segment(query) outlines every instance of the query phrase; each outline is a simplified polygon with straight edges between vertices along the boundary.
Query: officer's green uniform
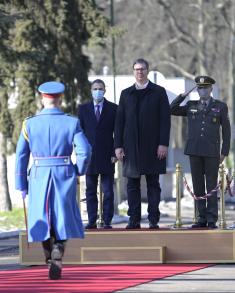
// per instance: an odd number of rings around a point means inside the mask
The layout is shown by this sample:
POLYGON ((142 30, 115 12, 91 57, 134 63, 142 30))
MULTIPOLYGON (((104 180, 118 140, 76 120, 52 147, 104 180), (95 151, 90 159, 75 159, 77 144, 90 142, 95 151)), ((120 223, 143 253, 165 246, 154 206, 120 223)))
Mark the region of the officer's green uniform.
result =
MULTIPOLYGON (((179 95, 171 104, 171 114, 178 116, 187 116, 188 120, 188 135, 185 150, 185 154, 190 156, 190 163, 193 185, 194 192, 196 196, 203 196, 205 193, 205 178, 206 180, 206 187, 207 193, 216 187, 220 160, 221 155, 227 156, 229 152, 231 131, 228 115, 228 106, 223 102, 216 100, 211 97, 207 106, 203 105, 201 100, 197 101, 188 101, 184 106, 180 106, 181 102, 186 98, 183 95, 179 95), (222 147, 220 141, 220 132, 222 129, 222 147)), ((203 227, 207 225, 207 222, 209 227, 214 227, 218 219, 218 208, 217 193, 214 191, 214 195, 205 200, 200 200, 196 201, 197 211, 197 227, 203 227)), ((214 83, 214 80, 208 77, 204 76, 195 78, 197 85, 202 87, 214 83)))

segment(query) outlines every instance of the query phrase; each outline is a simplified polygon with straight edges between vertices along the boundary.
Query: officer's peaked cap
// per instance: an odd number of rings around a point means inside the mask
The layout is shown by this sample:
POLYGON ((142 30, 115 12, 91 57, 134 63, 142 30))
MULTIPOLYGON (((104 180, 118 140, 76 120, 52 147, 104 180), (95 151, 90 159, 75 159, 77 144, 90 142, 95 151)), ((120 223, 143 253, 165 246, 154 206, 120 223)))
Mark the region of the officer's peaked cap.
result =
POLYGON ((54 81, 49 81, 51 82, 46 82, 40 85, 38 89, 38 90, 41 94, 50 95, 58 95, 63 93, 65 89, 65 87, 63 83, 54 81))
POLYGON ((203 86, 201 87, 205 86, 205 87, 210 85, 215 84, 215 80, 212 78, 208 76, 197 76, 195 79, 195 81, 198 87, 199 86, 203 86))

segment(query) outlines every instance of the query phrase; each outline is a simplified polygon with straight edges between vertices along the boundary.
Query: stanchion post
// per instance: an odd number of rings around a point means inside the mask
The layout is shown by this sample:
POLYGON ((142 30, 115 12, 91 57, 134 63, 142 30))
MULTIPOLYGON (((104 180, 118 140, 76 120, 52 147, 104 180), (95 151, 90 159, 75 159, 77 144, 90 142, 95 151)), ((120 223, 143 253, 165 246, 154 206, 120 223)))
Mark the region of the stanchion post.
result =
POLYGON ((99 212, 98 227, 102 227, 101 228, 104 226, 103 213, 103 195, 101 183, 101 176, 99 176, 99 193, 98 191, 99 197, 99 212))
POLYGON ((226 226, 225 213, 225 182, 226 172, 223 164, 221 164, 219 170, 221 184, 220 191, 220 220, 219 227, 222 229, 226 229, 227 224, 226 226))
POLYGON ((180 164, 177 163, 176 166, 176 221, 174 225, 175 228, 180 228, 182 226, 181 215, 181 179, 182 175, 181 172, 181 168, 180 164))

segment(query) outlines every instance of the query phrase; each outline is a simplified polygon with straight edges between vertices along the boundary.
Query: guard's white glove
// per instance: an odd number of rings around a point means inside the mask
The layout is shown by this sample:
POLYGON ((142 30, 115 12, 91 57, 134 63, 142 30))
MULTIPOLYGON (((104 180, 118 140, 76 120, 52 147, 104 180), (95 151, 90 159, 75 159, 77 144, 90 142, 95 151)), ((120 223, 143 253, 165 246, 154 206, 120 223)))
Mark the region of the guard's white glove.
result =
POLYGON ((20 195, 21 195, 22 199, 25 199, 27 195, 27 190, 17 190, 17 194, 20 195))

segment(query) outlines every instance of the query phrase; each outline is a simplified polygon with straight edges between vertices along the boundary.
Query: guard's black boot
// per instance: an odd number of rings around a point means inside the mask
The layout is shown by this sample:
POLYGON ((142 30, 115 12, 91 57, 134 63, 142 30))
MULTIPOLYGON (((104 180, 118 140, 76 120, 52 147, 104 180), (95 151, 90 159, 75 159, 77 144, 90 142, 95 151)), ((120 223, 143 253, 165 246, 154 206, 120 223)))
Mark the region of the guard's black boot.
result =
POLYGON ((61 278, 62 268, 62 258, 64 254, 65 244, 64 242, 58 242, 54 244, 53 247, 51 254, 51 263, 49 271, 49 278, 55 280, 59 279, 61 278))
POLYGON ((51 259, 52 243, 52 239, 50 238, 48 239, 47 240, 42 242, 43 251, 45 256, 45 262, 46 264, 50 263, 51 259))

